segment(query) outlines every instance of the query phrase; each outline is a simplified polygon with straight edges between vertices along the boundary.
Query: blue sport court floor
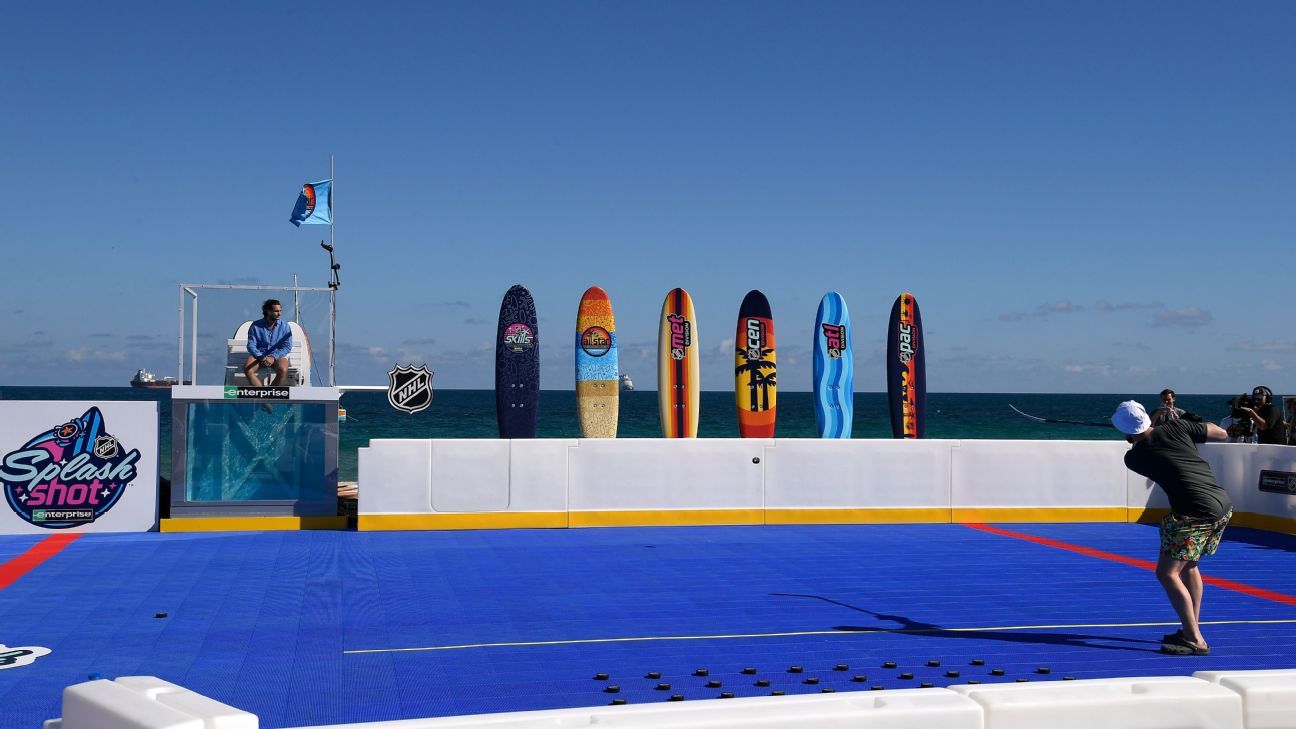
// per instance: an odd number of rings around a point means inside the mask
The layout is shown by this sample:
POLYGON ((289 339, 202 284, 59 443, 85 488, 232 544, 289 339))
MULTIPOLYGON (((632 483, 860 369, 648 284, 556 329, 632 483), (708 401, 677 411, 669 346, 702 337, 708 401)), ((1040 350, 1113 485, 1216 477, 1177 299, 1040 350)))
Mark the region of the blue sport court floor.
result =
POLYGON ((1157 527, 1133 524, 685 527, 441 532, 297 532, 0 537, 0 644, 50 648, 32 663, 0 669, 0 727, 35 727, 60 713, 60 689, 90 676, 155 675, 258 715, 266 728, 608 704, 617 697, 632 703, 764 695, 903 688, 958 683, 1189 674, 1198 669, 1296 668, 1296 537, 1231 527, 1217 555, 1202 562, 1208 579, 1203 618, 1213 655, 1199 658, 1160 655, 1160 637, 1178 624, 1148 564, 1156 558, 1157 527))

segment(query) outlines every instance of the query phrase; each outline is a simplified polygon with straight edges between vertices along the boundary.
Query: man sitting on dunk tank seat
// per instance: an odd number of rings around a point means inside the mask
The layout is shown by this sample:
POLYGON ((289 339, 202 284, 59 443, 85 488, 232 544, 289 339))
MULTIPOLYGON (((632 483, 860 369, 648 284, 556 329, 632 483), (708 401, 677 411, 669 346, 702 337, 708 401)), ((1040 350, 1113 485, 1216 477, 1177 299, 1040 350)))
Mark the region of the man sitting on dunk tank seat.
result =
POLYGON ((279 386, 286 382, 289 372, 289 361, 287 356, 291 351, 293 346, 291 329, 288 323, 281 320, 282 310, 281 303, 275 299, 267 299, 262 306, 263 318, 252 323, 249 329, 247 343, 248 357, 243 366, 243 370, 250 384, 255 387, 263 386, 257 372, 263 367, 272 368, 275 373, 272 385, 279 386))

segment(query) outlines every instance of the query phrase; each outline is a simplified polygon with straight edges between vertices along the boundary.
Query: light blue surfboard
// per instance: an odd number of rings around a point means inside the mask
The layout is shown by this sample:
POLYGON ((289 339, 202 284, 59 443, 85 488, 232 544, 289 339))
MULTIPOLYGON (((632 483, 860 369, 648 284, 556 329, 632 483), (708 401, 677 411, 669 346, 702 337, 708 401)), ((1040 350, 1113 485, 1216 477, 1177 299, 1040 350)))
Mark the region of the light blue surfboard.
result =
POLYGON ((814 331, 813 358, 815 409, 820 438, 850 438, 853 415, 853 360, 851 346, 850 316, 845 301, 839 293, 831 291, 823 297, 818 309, 814 331))

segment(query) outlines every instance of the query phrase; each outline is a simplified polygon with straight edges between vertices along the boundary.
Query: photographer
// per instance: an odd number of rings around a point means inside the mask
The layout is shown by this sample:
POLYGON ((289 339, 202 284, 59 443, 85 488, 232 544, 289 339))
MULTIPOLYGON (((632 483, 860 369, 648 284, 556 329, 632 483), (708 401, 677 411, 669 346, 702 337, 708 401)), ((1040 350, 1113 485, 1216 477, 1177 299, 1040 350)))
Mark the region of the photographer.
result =
POLYGON ((1231 407, 1230 414, 1220 421, 1220 427, 1224 428, 1228 436, 1228 442, 1237 443, 1254 443, 1258 442, 1256 425, 1252 412, 1253 403, 1250 397, 1244 394, 1225 401, 1231 407))
POLYGON ((1270 444, 1285 445, 1286 441, 1281 412, 1278 406, 1272 402, 1272 392, 1267 386, 1258 386, 1253 389, 1251 396, 1251 406, 1240 408, 1248 413, 1254 421, 1256 433, 1260 444, 1270 444))
POLYGON ((1172 390, 1167 388, 1161 391, 1160 398, 1162 405, 1153 412, 1151 416, 1151 422, 1153 427, 1163 424, 1168 421, 1178 419, 1186 413, 1183 409, 1176 407, 1175 403, 1176 393, 1172 390))

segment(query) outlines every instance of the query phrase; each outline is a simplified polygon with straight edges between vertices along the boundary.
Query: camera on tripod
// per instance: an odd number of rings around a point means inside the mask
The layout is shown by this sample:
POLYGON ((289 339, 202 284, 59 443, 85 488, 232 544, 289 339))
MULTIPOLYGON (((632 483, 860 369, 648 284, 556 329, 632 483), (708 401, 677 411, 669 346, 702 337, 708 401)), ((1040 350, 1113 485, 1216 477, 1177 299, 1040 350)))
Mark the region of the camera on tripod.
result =
POLYGON ((1249 438, 1255 434, 1255 424, 1250 412, 1242 408, 1255 408, 1255 402, 1248 394, 1242 394, 1227 401, 1231 408, 1231 416, 1234 421, 1232 425, 1228 427, 1227 432, 1232 437, 1238 437, 1249 438))

